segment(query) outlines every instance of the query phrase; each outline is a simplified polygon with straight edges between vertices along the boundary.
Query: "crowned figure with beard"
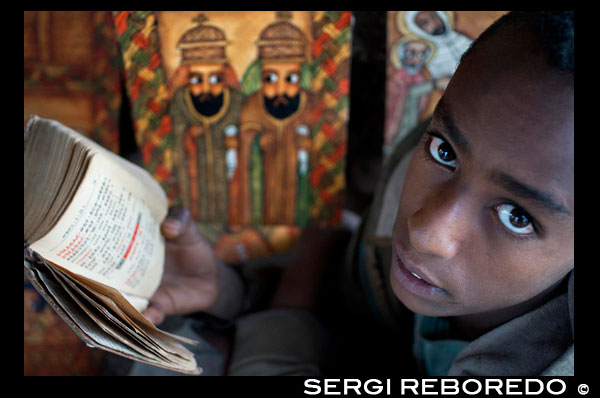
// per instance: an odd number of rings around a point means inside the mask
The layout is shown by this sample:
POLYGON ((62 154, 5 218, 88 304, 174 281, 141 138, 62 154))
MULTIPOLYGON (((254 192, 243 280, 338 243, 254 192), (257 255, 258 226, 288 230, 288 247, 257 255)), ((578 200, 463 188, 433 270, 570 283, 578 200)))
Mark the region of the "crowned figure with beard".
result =
POLYGON ((224 33, 220 28, 206 24, 207 18, 201 14, 193 20, 198 24, 184 33, 176 44, 181 52, 181 62, 173 76, 171 86, 175 88, 169 110, 172 120, 176 142, 174 165, 177 169, 177 178, 183 205, 187 207, 196 221, 218 225, 225 225, 228 215, 228 195, 229 179, 233 176, 237 163, 236 147, 226 143, 232 140, 235 142, 238 133, 239 117, 243 96, 239 90, 239 84, 234 72, 226 57, 225 50, 227 42, 224 33))
POLYGON ((300 29, 289 22, 290 13, 279 12, 277 22, 269 25, 260 33, 258 41, 258 60, 246 71, 245 78, 254 74, 260 87, 246 99, 242 108, 240 119, 239 150, 239 164, 231 184, 230 198, 236 197, 230 203, 230 224, 239 226, 258 225, 304 225, 308 219, 308 177, 311 140, 309 125, 307 121, 309 94, 301 85, 302 70, 306 60, 307 40, 300 29))

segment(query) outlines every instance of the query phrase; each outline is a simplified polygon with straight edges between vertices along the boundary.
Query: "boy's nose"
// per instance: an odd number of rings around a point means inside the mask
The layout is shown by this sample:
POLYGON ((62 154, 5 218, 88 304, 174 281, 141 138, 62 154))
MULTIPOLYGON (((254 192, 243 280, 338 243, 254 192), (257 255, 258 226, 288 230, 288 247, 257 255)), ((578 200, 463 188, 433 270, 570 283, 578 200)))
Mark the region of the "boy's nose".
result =
POLYGON ((416 212, 408 218, 408 230, 410 243, 418 252, 434 255, 446 259, 455 257, 468 233, 469 229, 473 227, 472 222, 464 203, 460 201, 458 197, 451 198, 438 196, 430 199, 416 212))

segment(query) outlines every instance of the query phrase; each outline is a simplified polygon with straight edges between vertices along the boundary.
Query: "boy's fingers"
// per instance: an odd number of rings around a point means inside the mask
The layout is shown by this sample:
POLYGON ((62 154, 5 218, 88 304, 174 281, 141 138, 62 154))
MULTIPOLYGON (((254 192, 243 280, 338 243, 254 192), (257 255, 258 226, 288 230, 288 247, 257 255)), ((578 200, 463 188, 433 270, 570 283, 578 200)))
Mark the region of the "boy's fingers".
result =
POLYGON ((177 205, 169 208, 168 211, 167 219, 175 219, 179 220, 184 226, 186 224, 188 217, 189 219, 190 214, 188 209, 181 205, 177 205))
POLYGON ((161 224, 161 230, 164 236, 169 239, 175 239, 185 232, 187 224, 190 218, 190 213, 184 206, 178 205, 179 206, 170 207, 168 213, 166 220, 161 224))
POLYGON ((142 315, 147 319, 155 325, 161 324, 165 317, 164 313, 156 308, 156 307, 151 306, 142 312, 142 315))
POLYGON ((161 230, 164 236, 168 239, 175 239, 182 233, 183 229, 181 224, 179 220, 173 219, 166 219, 161 226, 161 230))

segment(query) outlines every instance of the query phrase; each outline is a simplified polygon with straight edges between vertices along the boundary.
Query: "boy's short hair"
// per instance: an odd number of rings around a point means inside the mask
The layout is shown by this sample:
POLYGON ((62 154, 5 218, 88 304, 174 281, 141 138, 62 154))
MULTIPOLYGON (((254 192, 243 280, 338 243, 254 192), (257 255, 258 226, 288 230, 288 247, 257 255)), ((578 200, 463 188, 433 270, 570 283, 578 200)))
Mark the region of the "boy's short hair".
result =
POLYGON ((523 24, 532 32, 537 39, 542 50, 547 55, 549 64, 554 67, 566 72, 574 73, 574 11, 511 11, 498 19, 477 38, 463 55, 461 60, 464 59, 489 38, 508 27, 523 24))

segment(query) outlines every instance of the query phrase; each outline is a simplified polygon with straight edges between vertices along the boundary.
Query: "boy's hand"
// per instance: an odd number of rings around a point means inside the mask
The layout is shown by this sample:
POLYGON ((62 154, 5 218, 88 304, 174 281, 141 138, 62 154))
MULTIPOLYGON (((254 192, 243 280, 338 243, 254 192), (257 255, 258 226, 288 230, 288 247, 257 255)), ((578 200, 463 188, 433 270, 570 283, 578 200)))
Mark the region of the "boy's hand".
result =
POLYGON ((288 308, 303 309, 311 311, 316 308, 319 289, 327 268, 336 268, 336 263, 342 260, 351 235, 349 231, 339 228, 328 228, 324 229, 313 227, 308 227, 303 231, 294 248, 291 261, 282 276, 270 305, 273 308, 288 308))
POLYGON ((208 309, 216 302, 219 295, 219 263, 211 247, 200 235, 188 210, 180 206, 170 208, 166 219, 161 226, 161 231, 166 239, 166 253, 164 273, 159 287, 151 299, 148 307, 143 313, 153 324, 160 324, 164 319, 166 315, 177 314, 187 314, 208 309))

